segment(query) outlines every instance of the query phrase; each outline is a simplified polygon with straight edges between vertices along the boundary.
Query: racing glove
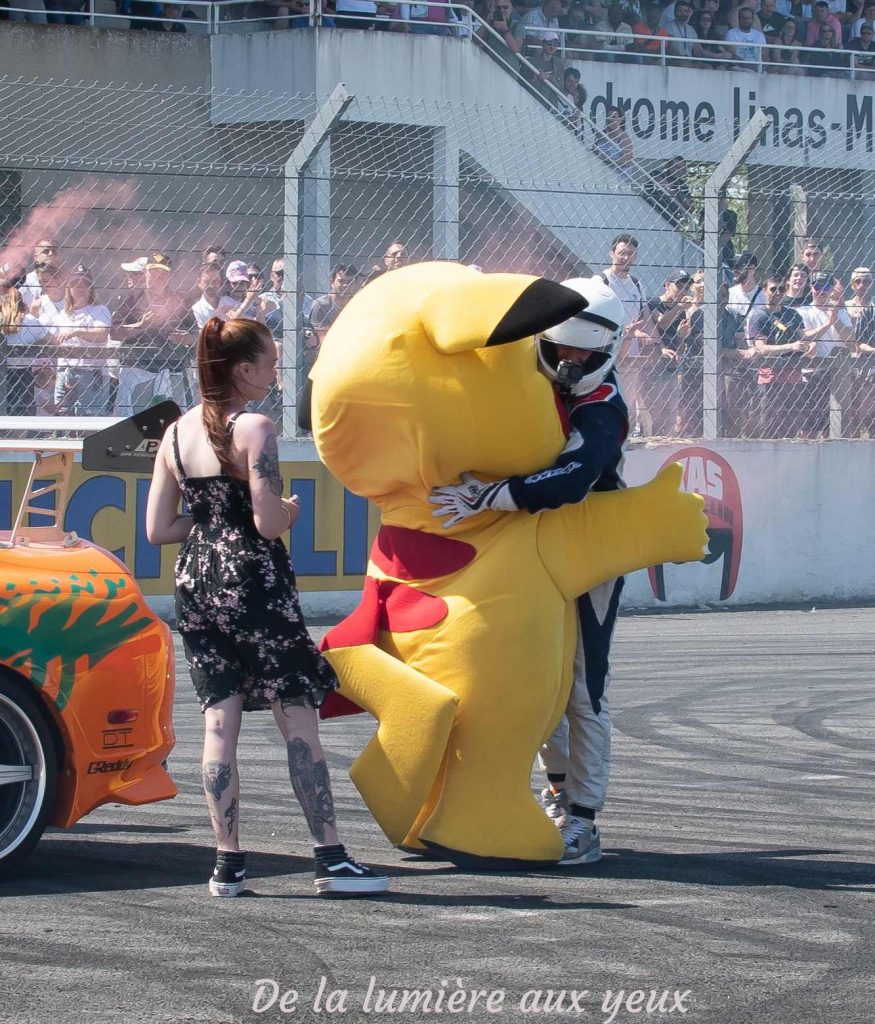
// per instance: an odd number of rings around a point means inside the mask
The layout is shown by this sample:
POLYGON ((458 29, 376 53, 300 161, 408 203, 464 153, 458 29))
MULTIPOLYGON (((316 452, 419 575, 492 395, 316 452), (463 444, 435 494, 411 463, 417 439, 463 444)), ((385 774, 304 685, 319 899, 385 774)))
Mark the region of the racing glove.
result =
POLYGON ((432 490, 429 502, 436 506, 432 515, 439 518, 447 517, 443 524, 445 530, 469 518, 488 510, 511 512, 519 511, 519 507, 512 498, 508 480, 503 480, 493 483, 484 483, 470 473, 464 472, 460 476, 461 483, 439 487, 432 490))

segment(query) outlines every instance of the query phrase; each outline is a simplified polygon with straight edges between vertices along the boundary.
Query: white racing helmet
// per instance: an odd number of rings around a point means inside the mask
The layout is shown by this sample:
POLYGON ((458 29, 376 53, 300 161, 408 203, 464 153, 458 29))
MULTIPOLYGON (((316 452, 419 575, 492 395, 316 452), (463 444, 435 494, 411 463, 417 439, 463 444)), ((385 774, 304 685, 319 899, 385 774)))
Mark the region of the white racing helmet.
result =
POLYGON ((575 290, 587 300, 587 307, 573 317, 543 332, 537 339, 538 360, 544 373, 566 391, 579 396, 589 394, 602 383, 614 365, 618 354, 625 317, 624 306, 613 290, 598 277, 572 279, 562 282, 563 286, 575 290), (568 360, 560 360, 557 345, 587 350, 593 353, 584 366, 568 360))

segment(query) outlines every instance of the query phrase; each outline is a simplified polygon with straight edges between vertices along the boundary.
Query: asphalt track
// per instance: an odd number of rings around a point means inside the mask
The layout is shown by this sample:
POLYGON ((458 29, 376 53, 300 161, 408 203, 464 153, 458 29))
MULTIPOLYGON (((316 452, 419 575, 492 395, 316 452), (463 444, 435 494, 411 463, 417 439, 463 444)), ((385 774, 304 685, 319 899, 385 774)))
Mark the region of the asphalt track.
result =
MULTIPOLYGON (((178 678, 177 743, 170 765, 182 791, 175 801, 141 808, 104 807, 70 831, 48 833, 21 877, 0 887, 0 1021, 21 1024, 367 1020, 559 1020, 725 1024, 868 1024, 875 1018, 875 855, 873 762, 875 609, 630 616, 619 623, 612 689, 616 728, 612 800, 602 820, 606 857, 595 867, 510 875, 478 875, 412 859, 387 847, 344 772, 371 730, 363 716, 324 727, 344 837, 357 855, 390 870, 394 891, 378 901, 325 901, 314 897, 304 820, 290 797, 283 747, 268 715, 249 716, 242 737, 243 825, 253 897, 235 900, 210 900, 205 891, 213 853, 199 786, 200 718, 182 665, 178 678), (366 1013, 363 1004, 371 975, 379 988, 433 989, 432 1011, 366 1013), (254 1012, 255 981, 267 977, 298 993, 295 1013, 254 1012), (484 995, 470 1013, 434 1012, 439 991, 451 992, 504 990, 487 1013, 484 995), (531 989, 568 990, 559 1012, 522 1013, 519 1000, 531 989), (330 989, 347 989, 346 1013, 313 1010, 321 977, 330 989), (620 989, 632 1000, 610 1017, 620 989)), ((487 778, 473 800, 494 799, 487 778)))

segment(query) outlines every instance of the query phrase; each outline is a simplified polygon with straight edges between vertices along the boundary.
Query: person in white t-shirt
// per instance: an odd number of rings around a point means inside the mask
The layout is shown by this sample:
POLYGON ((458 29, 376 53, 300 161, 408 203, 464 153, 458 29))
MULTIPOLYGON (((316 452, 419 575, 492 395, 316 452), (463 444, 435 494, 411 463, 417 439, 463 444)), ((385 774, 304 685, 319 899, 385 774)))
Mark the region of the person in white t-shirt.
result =
POLYGON ((225 273, 230 292, 221 297, 216 308, 216 315, 226 322, 233 319, 255 319, 263 322, 263 309, 260 297, 264 287, 264 281, 261 269, 252 264, 248 265, 243 260, 234 260, 228 266, 225 273))
POLYGON ((862 16, 853 21, 850 32, 850 39, 855 39, 860 38, 862 29, 864 24, 875 31, 875 0, 866 0, 862 8, 862 16))
POLYGON ((836 279, 834 275, 827 273, 818 273, 812 276, 812 300, 810 305, 800 307, 798 311, 802 318, 806 329, 804 339, 815 344, 810 354, 816 357, 832 357, 841 349, 854 347, 854 331, 851 318, 841 303, 835 299, 836 279))
POLYGON ((221 297, 223 282, 223 276, 219 267, 211 263, 201 264, 196 283, 200 293, 199 299, 193 304, 191 308, 198 330, 202 330, 208 320, 212 317, 218 315, 218 307, 221 297))
POLYGON ((630 432, 635 435, 650 431, 651 418, 643 403, 641 380, 642 369, 638 357, 644 354, 644 349, 652 345, 654 336, 652 318, 647 302, 647 294, 640 280, 630 272, 637 259, 639 243, 634 235, 623 233, 613 239, 609 255, 610 265, 597 275, 615 293, 622 303, 626 317, 623 327, 623 335, 618 363, 630 413, 630 432))
POLYGON ((747 318, 754 306, 766 304, 766 297, 762 288, 757 282, 757 275, 758 259, 752 252, 741 252, 736 258, 733 267, 733 284, 730 288, 726 309, 743 319, 747 318))
POLYGON ((54 272, 62 272, 62 267, 60 249, 56 242, 50 239, 44 239, 37 242, 33 250, 34 269, 27 273, 23 284, 20 290, 22 298, 28 311, 32 312, 32 307, 37 298, 42 294, 45 276, 54 272))
POLYGON ((758 65, 766 56, 761 48, 752 44, 761 44, 765 47, 766 41, 764 34, 758 29, 753 28, 754 12, 751 7, 743 7, 738 9, 738 28, 730 28, 725 35, 725 42, 732 45, 735 53, 735 60, 740 63, 732 65, 734 70, 756 70, 758 65))
POLYGON ((107 307, 97 303, 91 270, 80 263, 71 272, 67 279, 63 307, 49 319, 49 325, 56 344, 60 347, 55 384, 54 400, 57 413, 63 415, 100 415, 106 412, 109 399, 108 353, 107 346, 111 315, 107 307))
POLYGON ((0 268, 0 335, 8 346, 5 364, 5 393, 0 379, 0 412, 10 415, 30 416, 37 413, 37 362, 23 349, 51 340, 49 328, 28 312, 19 290, 8 275, 8 267, 0 268))

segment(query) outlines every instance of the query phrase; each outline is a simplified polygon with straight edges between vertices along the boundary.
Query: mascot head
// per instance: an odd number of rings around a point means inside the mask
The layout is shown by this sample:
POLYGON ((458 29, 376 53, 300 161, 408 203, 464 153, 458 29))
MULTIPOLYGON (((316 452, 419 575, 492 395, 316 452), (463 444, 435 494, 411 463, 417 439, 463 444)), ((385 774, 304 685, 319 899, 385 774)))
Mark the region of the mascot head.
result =
POLYGON ((564 445, 564 432, 551 385, 538 368, 534 336, 581 311, 587 302, 578 292, 542 278, 512 274, 486 274, 457 264, 432 262, 413 265, 378 277, 352 298, 328 333, 312 372, 312 427, 317 450, 325 465, 347 488, 380 504, 384 510, 423 501, 432 488, 456 479, 465 469, 496 477, 531 472, 553 461, 564 445))

